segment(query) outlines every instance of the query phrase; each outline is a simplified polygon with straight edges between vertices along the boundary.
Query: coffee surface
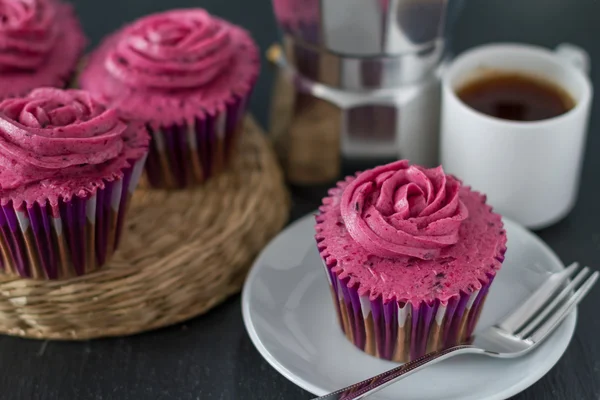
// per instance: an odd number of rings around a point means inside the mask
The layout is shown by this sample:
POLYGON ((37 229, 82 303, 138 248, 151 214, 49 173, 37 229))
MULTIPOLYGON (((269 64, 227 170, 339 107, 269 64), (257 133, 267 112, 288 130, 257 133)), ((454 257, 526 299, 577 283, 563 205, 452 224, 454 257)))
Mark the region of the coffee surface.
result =
POLYGON ((473 80, 457 90, 458 97, 469 106, 478 111, 497 118, 518 121, 537 121, 556 117, 569 111, 575 106, 575 102, 568 92, 558 85, 544 79, 519 73, 496 73, 473 80))

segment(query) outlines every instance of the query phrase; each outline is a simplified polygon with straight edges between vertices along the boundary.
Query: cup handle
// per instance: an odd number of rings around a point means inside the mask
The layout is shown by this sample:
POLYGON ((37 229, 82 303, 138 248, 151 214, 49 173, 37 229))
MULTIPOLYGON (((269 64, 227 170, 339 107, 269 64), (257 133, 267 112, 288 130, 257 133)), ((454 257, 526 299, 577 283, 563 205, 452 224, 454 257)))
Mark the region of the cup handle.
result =
POLYGON ((590 58, 588 53, 582 48, 572 44, 568 43, 562 43, 557 46, 554 51, 557 56, 562 59, 569 63, 581 71, 585 74, 588 75, 590 71, 590 58))

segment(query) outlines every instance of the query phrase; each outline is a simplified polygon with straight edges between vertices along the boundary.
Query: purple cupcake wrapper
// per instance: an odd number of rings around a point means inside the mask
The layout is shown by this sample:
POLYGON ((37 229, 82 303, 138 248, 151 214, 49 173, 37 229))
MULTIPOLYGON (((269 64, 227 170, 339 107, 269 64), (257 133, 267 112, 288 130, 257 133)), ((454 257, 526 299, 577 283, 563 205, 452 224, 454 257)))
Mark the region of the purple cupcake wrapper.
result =
POLYGON ((182 188, 189 187, 202 183, 223 170, 231 160, 237 139, 240 134, 249 96, 243 98, 237 97, 226 105, 225 111, 195 119, 193 124, 174 125, 156 130, 148 127, 152 137, 148 159, 146 165, 146 171, 149 183, 155 188, 182 188))
POLYGON ((459 344, 469 343, 476 325, 494 277, 490 275, 488 283, 482 282, 482 289, 469 293, 463 293, 457 298, 450 299, 445 306, 438 299, 431 305, 422 302, 417 309, 409 303, 401 303, 394 301, 384 303, 381 297, 371 301, 369 296, 359 296, 358 287, 348 288, 348 279, 340 280, 337 275, 325 266, 334 304, 341 329, 347 338, 359 349, 375 357, 398 362, 410 362, 432 351, 440 350, 459 344))
POLYGON ((0 268, 4 273, 27 278, 53 280, 79 276, 98 269, 104 265, 118 246, 121 236, 125 216, 130 200, 142 173, 146 156, 141 159, 133 162, 133 166, 123 170, 123 177, 117 180, 104 182, 105 188, 98 188, 95 194, 84 197, 74 197, 67 201, 60 200, 55 207, 48 202, 41 204, 37 202, 30 206, 15 207, 11 201, 1 207, 0 218, 0 268))

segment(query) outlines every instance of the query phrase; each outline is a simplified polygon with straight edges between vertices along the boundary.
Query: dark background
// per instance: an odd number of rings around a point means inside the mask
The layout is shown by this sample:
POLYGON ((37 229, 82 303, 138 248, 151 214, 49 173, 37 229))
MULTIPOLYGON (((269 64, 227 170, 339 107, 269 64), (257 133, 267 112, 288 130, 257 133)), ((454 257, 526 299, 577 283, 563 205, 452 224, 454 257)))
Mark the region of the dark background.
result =
MULTIPOLYGON (((128 338, 100 340, 81 343, 46 342, 0 337, 0 399, 136 399, 262 399, 306 400, 312 397, 281 376, 265 362, 254 348, 243 327, 239 295, 207 314, 181 325, 128 338)), ((466 0, 464 8, 453 30, 455 52, 478 44, 496 41, 520 41, 553 47, 561 42, 569 42, 582 46, 590 52, 592 60, 592 80, 600 83, 600 0, 466 0)), ((177 7, 199 6, 249 29, 264 51, 279 36, 268 0, 73 0, 93 47, 105 35, 123 24, 147 13, 177 7)), ((575 337, 561 361, 542 380, 513 399, 520 400, 536 399, 600 400, 600 319, 598 315, 600 288, 596 288, 579 308, 579 319, 575 337)), ((581 192, 576 208, 565 220, 539 233, 567 264, 576 260, 597 270, 600 265, 600 177, 600 139, 597 133, 600 121, 600 105, 595 102, 590 130, 581 192)), ((266 124, 272 75, 266 62, 250 108, 262 124, 266 124)), ((323 191, 316 190, 294 190, 293 221, 316 208, 323 191)))

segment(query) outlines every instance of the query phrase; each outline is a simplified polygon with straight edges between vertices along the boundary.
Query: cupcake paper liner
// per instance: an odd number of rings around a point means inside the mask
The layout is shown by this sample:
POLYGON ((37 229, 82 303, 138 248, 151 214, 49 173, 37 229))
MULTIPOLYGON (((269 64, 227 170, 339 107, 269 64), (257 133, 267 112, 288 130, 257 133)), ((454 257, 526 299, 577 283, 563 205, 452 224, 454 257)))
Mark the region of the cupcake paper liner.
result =
POLYGON ((224 110, 213 115, 206 114, 201 117, 197 117, 192 124, 175 125, 158 129, 148 128, 151 133, 152 139, 146 169, 148 180, 153 187, 160 188, 183 188, 202 183, 211 177, 218 174, 227 166, 233 155, 235 144, 242 131, 242 124, 247 105, 249 95, 243 98, 238 97, 227 103, 224 110))
POLYGON ((384 303, 381 296, 374 300, 358 294, 358 287, 348 287, 348 279, 340 280, 332 270, 324 265, 328 279, 340 327, 348 340, 361 350, 375 357, 397 362, 410 362, 430 352, 461 344, 469 343, 478 320, 494 276, 489 274, 489 282, 481 282, 482 288, 471 293, 463 293, 451 299, 444 305, 438 299, 430 304, 423 302, 416 307, 410 303, 401 303, 394 301, 384 303))
POLYGON ((145 157, 137 161, 132 161, 132 166, 124 170, 122 179, 104 180, 105 188, 98 188, 96 192, 85 197, 74 196, 68 201, 61 200, 55 205, 37 202, 27 206, 15 206, 12 201, 2 206, 0 214, 0 267, 6 274, 35 279, 62 279, 85 274, 101 268, 119 245, 125 216, 130 199, 136 187, 143 169, 145 157))

